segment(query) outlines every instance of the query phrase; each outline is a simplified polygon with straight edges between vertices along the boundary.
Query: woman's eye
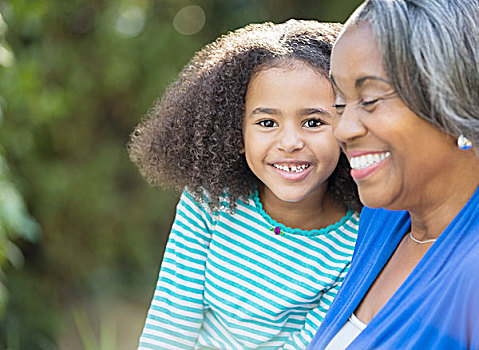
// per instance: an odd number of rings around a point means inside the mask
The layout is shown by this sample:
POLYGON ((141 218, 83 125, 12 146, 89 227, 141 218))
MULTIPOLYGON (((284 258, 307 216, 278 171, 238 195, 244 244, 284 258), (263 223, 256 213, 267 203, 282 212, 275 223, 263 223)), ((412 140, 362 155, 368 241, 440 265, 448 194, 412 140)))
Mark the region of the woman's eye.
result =
POLYGON ((336 110, 337 115, 338 114, 342 114, 346 106, 346 104, 342 104, 337 103, 333 104, 333 106, 336 110))
POLYGON ((321 126, 323 124, 321 120, 317 119, 309 119, 302 125, 308 128, 313 128, 321 126))
POLYGON ((277 126, 276 122, 272 120, 261 120, 263 121, 259 121, 257 124, 263 127, 269 128, 277 126))
POLYGON ((364 107, 370 107, 377 103, 380 100, 378 99, 374 99, 372 100, 366 100, 361 102, 361 105, 364 107))

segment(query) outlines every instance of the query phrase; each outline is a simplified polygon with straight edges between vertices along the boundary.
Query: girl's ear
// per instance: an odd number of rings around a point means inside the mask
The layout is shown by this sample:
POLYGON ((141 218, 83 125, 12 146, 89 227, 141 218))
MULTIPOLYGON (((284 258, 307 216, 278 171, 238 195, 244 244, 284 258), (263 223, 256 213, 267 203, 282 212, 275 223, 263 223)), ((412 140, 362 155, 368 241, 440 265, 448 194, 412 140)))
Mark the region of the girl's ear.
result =
POLYGON ((242 140, 239 144, 239 152, 240 154, 244 154, 245 152, 244 142, 243 144, 242 140))

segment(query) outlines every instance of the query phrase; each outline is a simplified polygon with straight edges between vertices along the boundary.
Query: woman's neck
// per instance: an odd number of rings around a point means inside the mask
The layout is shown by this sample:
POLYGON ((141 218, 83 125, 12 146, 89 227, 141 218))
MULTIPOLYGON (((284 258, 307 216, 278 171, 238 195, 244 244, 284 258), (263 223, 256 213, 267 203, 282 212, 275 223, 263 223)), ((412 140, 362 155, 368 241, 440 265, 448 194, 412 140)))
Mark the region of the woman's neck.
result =
POLYGON ((409 210, 411 218, 411 230, 415 238, 422 240, 434 239, 438 237, 458 214, 471 197, 479 185, 479 161, 473 157, 472 161, 466 162, 462 166, 452 169, 449 176, 429 184, 422 195, 422 201, 409 210))
POLYGON ((326 227, 337 222, 346 214, 347 210, 341 207, 338 202, 333 199, 327 190, 327 185, 319 187, 305 198, 297 202, 290 202, 284 201, 279 198, 270 190, 264 186, 259 186, 259 195, 263 208, 272 218, 288 227, 295 228, 299 228, 305 230, 317 229, 326 227))

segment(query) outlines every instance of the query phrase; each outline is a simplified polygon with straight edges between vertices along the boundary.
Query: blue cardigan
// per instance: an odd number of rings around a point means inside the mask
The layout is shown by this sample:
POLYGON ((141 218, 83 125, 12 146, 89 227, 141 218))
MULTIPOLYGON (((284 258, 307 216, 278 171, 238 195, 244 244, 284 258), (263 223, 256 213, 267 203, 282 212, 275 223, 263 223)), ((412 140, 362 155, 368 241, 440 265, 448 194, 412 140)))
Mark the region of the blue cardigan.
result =
MULTIPOLYGON (((396 292, 347 349, 479 349, 479 187, 468 202, 431 247, 396 292)), ((410 218, 408 212, 364 208, 361 214, 357 244, 349 273, 319 330, 316 334, 308 349, 324 349, 356 309, 370 287, 391 256, 401 239, 410 230, 410 218)))

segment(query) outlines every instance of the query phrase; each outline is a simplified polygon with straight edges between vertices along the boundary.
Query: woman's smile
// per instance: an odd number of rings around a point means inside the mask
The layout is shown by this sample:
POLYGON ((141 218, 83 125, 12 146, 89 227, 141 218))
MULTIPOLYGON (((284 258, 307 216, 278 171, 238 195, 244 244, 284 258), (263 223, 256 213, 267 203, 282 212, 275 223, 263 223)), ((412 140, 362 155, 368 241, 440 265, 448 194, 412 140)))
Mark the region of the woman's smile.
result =
POLYGON ((375 173, 385 165, 389 159, 391 152, 375 152, 367 151, 361 152, 357 151, 355 152, 349 152, 348 156, 351 168, 351 175, 355 181, 359 181, 366 177, 375 173))

